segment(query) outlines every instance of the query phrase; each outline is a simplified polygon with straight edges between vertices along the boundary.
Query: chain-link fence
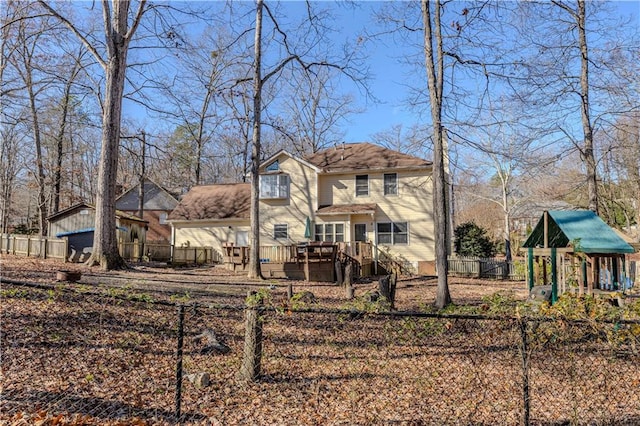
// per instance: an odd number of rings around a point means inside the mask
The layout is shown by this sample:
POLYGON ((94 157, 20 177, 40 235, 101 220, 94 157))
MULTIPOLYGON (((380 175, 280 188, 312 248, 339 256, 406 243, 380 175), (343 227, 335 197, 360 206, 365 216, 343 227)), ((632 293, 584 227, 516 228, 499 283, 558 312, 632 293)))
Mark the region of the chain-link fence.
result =
POLYGON ((125 290, 38 288, 4 284, 2 288, 2 395, 0 401, 0 423, 21 424, 274 424, 520 425, 601 424, 640 425, 640 322, 628 321, 605 322, 504 318, 400 312, 384 313, 323 309, 312 304, 301 304, 293 311, 285 303, 262 306, 256 297, 246 305, 183 305, 171 300, 160 301, 125 290))

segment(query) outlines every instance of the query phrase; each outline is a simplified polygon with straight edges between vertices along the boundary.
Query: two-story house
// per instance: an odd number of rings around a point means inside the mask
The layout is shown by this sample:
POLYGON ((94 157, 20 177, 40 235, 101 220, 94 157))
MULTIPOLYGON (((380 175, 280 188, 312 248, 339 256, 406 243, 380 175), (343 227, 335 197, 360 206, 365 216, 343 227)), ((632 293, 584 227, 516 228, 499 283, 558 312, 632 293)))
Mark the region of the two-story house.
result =
MULTIPOLYGON (((418 271, 421 262, 432 262, 435 256, 432 205, 431 162, 369 143, 353 143, 340 145, 300 158, 283 150, 264 161, 260 169, 260 245, 265 246, 285 246, 310 241, 343 242, 365 241, 372 244, 375 258, 384 252, 418 271)), ((180 245, 212 246, 219 251, 225 244, 246 245, 249 228, 249 184, 207 185, 193 188, 168 217, 173 229, 173 244, 180 245)))

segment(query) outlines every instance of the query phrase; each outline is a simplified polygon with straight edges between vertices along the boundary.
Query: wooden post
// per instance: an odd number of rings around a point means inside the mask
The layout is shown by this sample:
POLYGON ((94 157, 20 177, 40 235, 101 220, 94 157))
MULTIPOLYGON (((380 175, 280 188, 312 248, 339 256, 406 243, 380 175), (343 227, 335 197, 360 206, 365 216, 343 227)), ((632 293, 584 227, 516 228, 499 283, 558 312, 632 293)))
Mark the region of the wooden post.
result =
POLYGON ((287 290, 287 298, 290 302, 293 297, 293 285, 290 283, 288 283, 287 290))
POLYGON ((183 349, 184 327, 184 319, 185 309, 184 305, 178 305, 178 332, 177 347, 176 370, 176 379, 175 402, 175 418, 179 421, 181 414, 181 395, 183 372, 183 349))
POLYGON ((304 268, 305 280, 308 281, 310 280, 310 276, 309 257, 309 252, 310 248, 309 246, 305 246, 304 248, 305 252, 305 259, 304 268))
POLYGON ((531 291, 534 285, 534 262, 533 249, 534 248, 530 247, 527 249, 528 273, 528 283, 529 291, 531 291))
POLYGON ((589 295, 593 295, 593 292, 596 281, 597 273, 597 269, 596 264, 597 258, 595 257, 591 257, 591 261, 589 267, 589 278, 587 284, 587 294, 589 295))
POLYGON ((618 290, 620 287, 620 283, 621 281, 619 275, 619 261, 618 256, 614 256, 612 259, 612 290, 618 290))
POLYGON ((256 292, 249 290, 247 298, 247 305, 245 311, 245 336, 243 358, 242 365, 239 374, 241 379, 247 381, 254 381, 258 379, 261 373, 262 341, 262 324, 261 313, 262 299, 256 296, 256 292))
POLYGON ((579 282, 579 294, 581 297, 584 293, 585 288, 588 286, 587 262, 586 258, 583 258, 581 264, 581 268, 582 274, 581 279, 579 282))
POLYGON ((557 302, 558 296, 558 290, 557 267, 557 255, 556 248, 552 246, 551 251, 551 276, 552 292, 551 303, 554 304, 557 302))

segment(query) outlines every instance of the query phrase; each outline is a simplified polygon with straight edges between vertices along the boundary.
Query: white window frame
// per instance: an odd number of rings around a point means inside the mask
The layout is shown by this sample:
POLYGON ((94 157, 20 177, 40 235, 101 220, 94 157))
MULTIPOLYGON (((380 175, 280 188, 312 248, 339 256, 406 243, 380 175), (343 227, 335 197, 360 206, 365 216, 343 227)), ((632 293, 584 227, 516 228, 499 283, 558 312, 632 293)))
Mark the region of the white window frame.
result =
POLYGON ((158 219, 160 225, 165 225, 167 224, 168 213, 164 212, 159 213, 158 219))
POLYGON ((364 197, 369 196, 369 176, 370 175, 367 174, 363 175, 356 175, 355 178, 355 196, 358 197, 364 197), (366 193, 359 193, 359 189, 363 189, 359 187, 358 181, 360 177, 362 181, 363 179, 362 178, 366 178, 366 193))
POLYGON ((288 239, 289 235, 288 228, 288 224, 284 223, 286 224, 274 224, 273 231, 273 238, 276 239, 288 239), (282 236, 283 229, 284 227, 284 236, 282 236), (280 234, 280 236, 277 235, 280 234))
POLYGON ((386 173, 384 174, 383 175, 383 187, 384 195, 386 196, 390 196, 388 195, 394 196, 398 195, 398 174, 396 173, 386 173), (393 178, 393 183, 389 183, 389 186, 387 183, 387 178, 393 178), (389 191, 388 188, 393 188, 393 192, 389 191))
POLYGON ((344 222, 330 222, 328 223, 322 223, 314 225, 314 241, 331 242, 345 242, 345 231, 346 227, 344 222), (337 232, 339 227, 341 228, 341 232, 337 232), (337 236, 341 236, 341 240, 338 240, 337 236))
POLYGON ((265 174, 259 176, 260 182, 260 199, 289 199, 289 175, 285 174, 265 174), (275 180, 275 182, 266 182, 271 180, 275 180))
POLYGON ((409 221, 397 221, 395 222, 376 222, 376 231, 377 243, 380 245, 409 245, 409 221), (380 231, 380 225, 390 225, 390 231, 382 233, 380 231), (405 235, 407 240, 403 242, 396 242, 396 235, 399 237, 405 235), (390 241, 380 242, 380 235, 389 236, 390 241), (405 232, 400 232, 397 227, 404 225, 406 229, 405 232))

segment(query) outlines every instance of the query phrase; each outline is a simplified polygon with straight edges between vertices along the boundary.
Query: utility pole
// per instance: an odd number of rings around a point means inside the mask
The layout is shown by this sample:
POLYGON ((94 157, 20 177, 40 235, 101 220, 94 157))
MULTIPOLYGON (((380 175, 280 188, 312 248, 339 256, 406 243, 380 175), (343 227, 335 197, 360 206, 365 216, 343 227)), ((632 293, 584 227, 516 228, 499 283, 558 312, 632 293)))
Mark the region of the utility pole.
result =
POLYGON ((139 177, 138 194, 138 217, 142 219, 144 212, 144 188, 146 161, 146 134, 143 129, 141 132, 141 138, 138 139, 142 142, 141 151, 141 165, 139 177))

